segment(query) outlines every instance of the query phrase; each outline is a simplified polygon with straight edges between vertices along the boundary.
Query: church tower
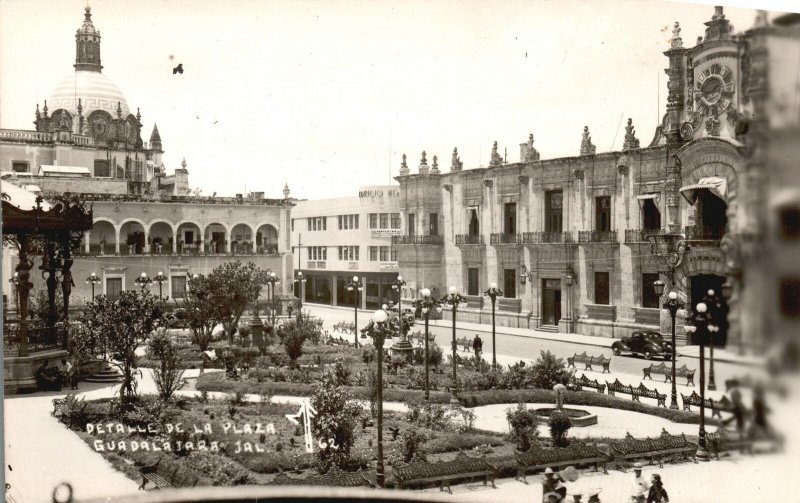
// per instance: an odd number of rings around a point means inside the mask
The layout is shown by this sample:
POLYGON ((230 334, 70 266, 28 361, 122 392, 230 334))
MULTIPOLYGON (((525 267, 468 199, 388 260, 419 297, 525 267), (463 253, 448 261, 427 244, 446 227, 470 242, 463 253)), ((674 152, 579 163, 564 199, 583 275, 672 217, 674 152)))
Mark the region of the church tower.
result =
POLYGON ((100 53, 100 33, 95 28, 91 19, 91 9, 88 5, 85 9, 85 17, 82 27, 76 31, 76 62, 74 66, 75 70, 84 70, 101 72, 102 68, 100 53))

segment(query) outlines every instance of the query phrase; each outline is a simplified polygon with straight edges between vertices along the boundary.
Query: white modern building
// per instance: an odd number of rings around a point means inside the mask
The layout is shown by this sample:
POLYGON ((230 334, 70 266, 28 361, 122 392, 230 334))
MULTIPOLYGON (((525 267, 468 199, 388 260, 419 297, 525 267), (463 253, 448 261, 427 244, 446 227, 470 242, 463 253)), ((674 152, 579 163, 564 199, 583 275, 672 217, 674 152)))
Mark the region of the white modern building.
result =
MULTIPOLYGON (((292 212, 290 239, 293 253, 297 252, 294 272, 301 271, 306 279, 302 294, 304 302, 317 303, 336 306, 340 305, 353 306, 355 294, 347 290, 347 283, 357 276, 364 287, 359 299, 360 308, 376 308, 390 300, 396 300, 396 295, 390 286, 399 273, 396 251, 392 246, 392 236, 400 235, 399 188, 394 185, 361 187, 354 196, 326 199, 298 201, 292 212)), ((296 285, 295 295, 302 295, 296 285)))

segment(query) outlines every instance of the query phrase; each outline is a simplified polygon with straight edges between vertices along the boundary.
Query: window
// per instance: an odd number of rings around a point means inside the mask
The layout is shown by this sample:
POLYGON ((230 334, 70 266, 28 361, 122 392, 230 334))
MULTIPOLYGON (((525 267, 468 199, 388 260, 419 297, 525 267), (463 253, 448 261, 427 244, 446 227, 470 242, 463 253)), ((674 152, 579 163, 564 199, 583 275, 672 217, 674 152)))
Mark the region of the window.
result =
POLYGON ((642 307, 647 308, 659 308, 659 297, 656 295, 653 283, 659 279, 659 273, 642 273, 642 307))
MULTIPOLYGON (((609 305, 609 272, 594 272, 594 303, 598 304, 609 305)), ((651 288, 652 290, 652 283, 651 288)))
POLYGON ((338 246, 339 256, 339 260, 344 261, 359 261, 359 246, 338 246))
POLYGON ((789 318, 800 318, 800 278, 785 278, 781 280, 780 291, 780 301, 781 311, 784 317, 789 318))
POLYGON ((780 216, 782 232, 784 238, 794 240, 800 238, 800 208, 796 207, 790 207, 781 209, 780 216))
POLYGON ((642 208, 643 224, 642 228, 646 230, 659 230, 661 227, 661 219, 660 212, 655 203, 652 199, 645 200, 642 208))
POLYGON ((438 213, 430 213, 429 218, 429 235, 434 236, 438 236, 438 213))
POLYGON ((467 268, 467 295, 480 295, 479 290, 479 268, 467 268))
POLYGON ((416 229, 415 222, 416 222, 415 218, 415 214, 412 213, 408 215, 407 230, 407 235, 412 236, 416 235, 416 229))
POLYGON ((171 279, 171 295, 170 293, 172 299, 181 299, 185 297, 186 289, 186 275, 180 276, 172 276, 171 279))
POLYGON ((381 213, 379 218, 380 222, 380 229, 388 229, 389 227, 389 214, 387 213, 381 213))
POLYGON ((312 219, 308 218, 307 221, 307 230, 310 231, 312 230, 312 219))
POLYGON ((611 226, 610 222, 611 216, 611 211, 610 196, 595 197, 595 203, 596 217, 595 222, 597 231, 606 232, 611 231, 611 226))
POLYGON ((390 248, 390 260, 396 262, 397 260, 397 250, 393 248, 390 248))
POLYGON ((516 289, 517 273, 516 269, 503 269, 503 296, 506 298, 516 298, 516 289))
POLYGON ((339 230, 343 230, 358 229, 358 214, 351 214, 349 215, 338 215, 338 226, 339 230))
POLYGON ((312 260, 316 261, 318 260, 322 261, 327 260, 327 247, 319 246, 308 247, 308 260, 312 260))
POLYGON ((388 261, 389 259, 389 247, 387 246, 381 246, 379 252, 380 250, 380 260, 383 261, 388 261))
POLYGON ((194 231, 184 231, 184 243, 189 244, 193 244, 194 242, 194 231))
POLYGON ((391 216, 391 228, 394 229, 400 229, 401 227, 401 223, 400 214, 398 213, 392 213, 391 216))
POLYGON ((29 163, 26 161, 12 161, 12 171, 18 173, 25 173, 29 171, 29 163))
POLYGON ((545 232, 562 233, 563 194, 561 190, 554 190, 545 192, 545 232))
POLYGON ((94 160, 94 177, 109 177, 110 175, 109 160, 94 160))
POLYGON ((122 290, 122 284, 123 278, 106 278, 106 294, 107 298, 111 300, 115 300, 119 297, 122 290))
POLYGON ((373 262, 378 260, 378 248, 380 247, 374 246, 370 246, 369 249, 369 260, 373 262))
POLYGON ((313 217, 308 219, 307 218, 308 224, 308 231, 322 231, 326 230, 326 225, 327 217, 313 217))
POLYGON ((368 225, 369 229, 377 229, 378 227, 378 214, 374 213, 370 213, 368 216, 369 220, 368 225))
POLYGON ((479 230, 480 226, 479 225, 478 212, 476 208, 469 208, 469 227, 468 232, 470 236, 475 236, 479 235, 479 230))
POLYGON ((505 203, 504 208, 504 234, 516 234, 516 203, 505 203))

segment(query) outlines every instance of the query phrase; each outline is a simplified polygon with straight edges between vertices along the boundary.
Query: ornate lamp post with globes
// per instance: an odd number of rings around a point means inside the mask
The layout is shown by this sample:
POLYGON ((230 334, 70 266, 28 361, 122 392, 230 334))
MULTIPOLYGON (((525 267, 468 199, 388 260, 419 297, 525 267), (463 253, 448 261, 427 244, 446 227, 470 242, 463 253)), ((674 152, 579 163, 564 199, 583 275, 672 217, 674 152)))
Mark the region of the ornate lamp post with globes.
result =
POLYGON ((298 285, 298 305, 297 316, 298 322, 302 321, 302 300, 306 281, 307 281, 302 272, 303 271, 298 271, 293 281, 298 285))
POLYGON ((383 383, 382 370, 384 357, 383 350, 384 343, 387 337, 392 338, 391 329, 388 322, 388 314, 383 310, 377 310, 373 314, 371 323, 366 326, 362 331, 362 335, 368 336, 373 339, 373 344, 376 349, 377 373, 377 445, 378 451, 377 455, 376 478, 377 485, 383 488, 385 484, 383 444, 383 383))
POLYGON ((453 362, 453 378, 452 395, 450 401, 451 404, 456 405, 460 403, 457 397, 458 380, 457 382, 457 361, 458 363, 456 336, 456 313, 458 305, 466 301, 466 299, 458 293, 455 286, 451 286, 449 289, 449 294, 442 301, 452 306, 452 340, 453 362))
POLYGON ((354 296, 354 340, 355 348, 359 348, 357 333, 358 333, 357 322, 358 307, 359 299, 359 292, 363 290, 363 286, 359 280, 359 278, 356 274, 352 279, 348 281, 347 288, 348 291, 353 292, 354 296))
POLYGON ((438 301, 432 297, 430 289, 425 288, 419 291, 422 297, 414 302, 414 307, 420 309, 424 317, 425 322, 424 345, 425 386, 425 400, 429 401, 430 397, 429 392, 429 317, 432 309, 434 309, 441 314, 442 307, 438 301))
POLYGON ((690 334, 697 333, 699 342, 700 372, 700 420, 696 458, 701 461, 709 461, 709 454, 706 446, 705 423, 705 341, 707 336, 710 320, 708 313, 708 308, 705 303, 701 302, 697 304, 695 313, 692 315, 690 323, 685 326, 686 332, 690 334))
POLYGON ((722 285, 722 298, 713 289, 709 289, 706 296, 704 296, 703 301, 709 308, 709 315, 713 323, 709 325, 709 341, 710 361, 708 389, 712 391, 716 390, 714 367, 714 348, 716 344, 717 334, 720 330, 720 326, 725 318, 725 314, 727 306, 727 301, 730 297, 732 289, 732 285, 727 282, 722 285))
POLYGON ((398 324, 399 336, 402 340, 402 328, 403 324, 402 322, 403 316, 401 303, 402 295, 402 287, 406 285, 406 282, 403 280, 401 275, 398 275, 395 281, 391 283, 392 287, 397 293, 398 324))
MULTIPOLYGON (((677 300, 678 294, 671 290, 668 294, 668 300, 663 304, 663 308, 668 309, 671 317, 671 349, 672 353, 671 378, 671 396, 670 409, 678 409, 676 382, 676 356, 677 351, 676 346, 676 319, 677 311, 683 308, 683 303, 677 300)), ((653 283, 655 292, 660 298, 664 291, 665 285, 662 281, 658 280, 653 283)))
POLYGON ((92 300, 96 299, 95 298, 95 290, 96 286, 100 284, 102 280, 96 275, 97 274, 93 272, 87 277, 86 282, 87 284, 91 284, 92 294, 92 300))
POLYGON ((269 272, 267 276, 266 281, 268 288, 268 294, 269 296, 271 291, 270 310, 270 323, 274 326, 276 319, 275 296, 275 286, 281 283, 275 272, 269 272))
POLYGON ((493 370, 496 370, 496 342, 495 338, 496 330, 495 318, 496 306, 496 300, 499 295, 503 295, 503 292, 498 289, 497 283, 493 282, 488 290, 484 293, 490 298, 492 306, 492 349, 493 353, 492 366, 493 370))
POLYGON ((138 278, 134 281, 142 290, 143 291, 151 284, 153 280, 148 276, 146 272, 142 272, 138 278))
POLYGON ((160 302, 163 298, 162 294, 163 284, 164 282, 168 281, 168 278, 164 275, 162 271, 159 271, 157 275, 153 279, 153 281, 157 282, 159 286, 159 300, 160 302))

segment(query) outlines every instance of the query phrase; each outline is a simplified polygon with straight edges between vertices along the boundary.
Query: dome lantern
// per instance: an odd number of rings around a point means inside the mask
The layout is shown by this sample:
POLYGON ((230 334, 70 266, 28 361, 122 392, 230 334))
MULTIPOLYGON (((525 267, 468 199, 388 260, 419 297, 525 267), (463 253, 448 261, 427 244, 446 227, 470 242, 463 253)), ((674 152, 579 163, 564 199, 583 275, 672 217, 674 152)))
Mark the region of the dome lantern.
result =
POLYGON ((91 9, 88 5, 85 9, 85 18, 81 27, 76 33, 76 62, 74 66, 75 70, 85 70, 97 72, 101 72, 102 68, 100 53, 100 33, 95 28, 91 19, 91 9))

